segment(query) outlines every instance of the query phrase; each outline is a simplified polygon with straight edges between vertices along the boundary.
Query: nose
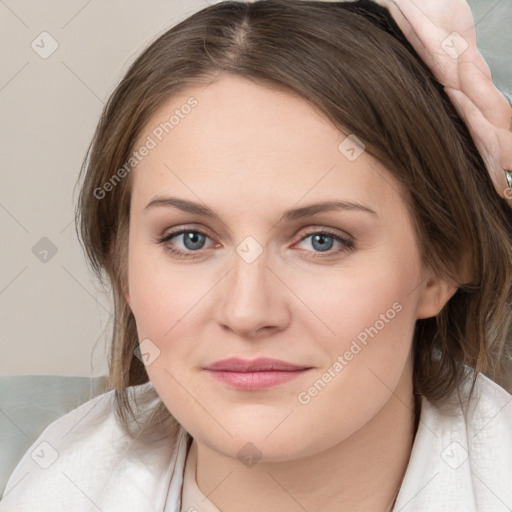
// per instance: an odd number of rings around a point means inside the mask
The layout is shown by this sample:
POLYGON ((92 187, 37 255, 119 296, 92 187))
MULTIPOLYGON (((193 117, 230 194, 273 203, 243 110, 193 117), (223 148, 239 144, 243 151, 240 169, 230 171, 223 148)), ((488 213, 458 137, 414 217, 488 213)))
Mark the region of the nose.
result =
POLYGON ((288 300, 290 293, 283 281, 285 280, 268 266, 268 259, 264 251, 256 260, 249 263, 235 252, 233 259, 233 267, 223 280, 223 284, 218 289, 219 299, 216 311, 217 321, 223 328, 231 331, 241 337, 250 338, 258 338, 285 329, 290 321, 290 310, 288 300))

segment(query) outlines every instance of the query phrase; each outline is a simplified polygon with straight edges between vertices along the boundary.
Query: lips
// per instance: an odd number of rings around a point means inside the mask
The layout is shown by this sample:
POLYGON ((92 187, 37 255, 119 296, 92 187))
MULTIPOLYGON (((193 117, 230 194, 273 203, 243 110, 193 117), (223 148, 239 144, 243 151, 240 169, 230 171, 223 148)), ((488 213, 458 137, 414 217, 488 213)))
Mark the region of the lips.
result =
POLYGON ((238 358, 230 358, 228 359, 220 360, 205 367, 204 369, 216 371, 247 372, 280 371, 293 371, 307 369, 311 367, 305 366, 297 365, 280 360, 267 358, 259 358, 252 360, 245 360, 238 358))
POLYGON ((302 366, 275 359, 264 358, 260 358, 252 360, 245 360, 237 358, 231 358, 218 361, 204 368, 215 380, 231 388, 246 391, 257 391, 283 384, 297 378, 307 372, 311 367, 302 366))

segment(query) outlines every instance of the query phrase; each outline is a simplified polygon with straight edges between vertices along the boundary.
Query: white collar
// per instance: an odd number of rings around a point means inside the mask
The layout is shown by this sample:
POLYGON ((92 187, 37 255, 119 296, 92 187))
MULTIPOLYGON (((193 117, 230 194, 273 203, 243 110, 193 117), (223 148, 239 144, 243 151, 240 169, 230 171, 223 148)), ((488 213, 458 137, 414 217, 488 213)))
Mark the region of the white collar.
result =
MULTIPOLYGON (((405 477, 394 508, 394 512, 458 511, 463 512, 504 512, 512 510, 512 395, 480 373, 477 378, 474 393, 469 403, 461 396, 451 410, 441 410, 423 399, 419 425, 405 477)), ((468 391, 466 386, 463 396, 468 391)))

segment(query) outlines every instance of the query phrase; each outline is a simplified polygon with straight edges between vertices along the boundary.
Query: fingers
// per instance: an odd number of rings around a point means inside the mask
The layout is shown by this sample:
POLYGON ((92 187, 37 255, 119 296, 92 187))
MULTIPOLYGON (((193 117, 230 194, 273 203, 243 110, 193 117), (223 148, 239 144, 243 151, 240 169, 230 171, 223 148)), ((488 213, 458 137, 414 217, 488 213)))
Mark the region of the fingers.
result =
POLYGON ((512 109, 505 98, 494 85, 488 64, 478 50, 473 16, 467 0, 374 0, 380 5, 388 9, 400 28, 420 57, 429 67, 434 75, 445 87, 445 91, 468 128, 473 140, 485 163, 497 192, 501 197, 505 197, 512 206, 512 192, 503 169, 512 169, 512 135, 510 128, 512 109))
POLYGON ((446 92, 456 109, 468 128, 473 140, 485 163, 497 192, 500 196, 506 198, 512 206, 512 195, 503 169, 512 168, 512 133, 505 129, 496 127, 487 119, 479 108, 461 91, 449 88, 445 88, 446 92))
POLYGON ((510 121, 510 108, 508 102, 495 86, 491 79, 482 72, 480 67, 473 62, 461 62, 459 65, 459 75, 460 89, 476 106, 490 122, 498 128, 508 130, 510 121))

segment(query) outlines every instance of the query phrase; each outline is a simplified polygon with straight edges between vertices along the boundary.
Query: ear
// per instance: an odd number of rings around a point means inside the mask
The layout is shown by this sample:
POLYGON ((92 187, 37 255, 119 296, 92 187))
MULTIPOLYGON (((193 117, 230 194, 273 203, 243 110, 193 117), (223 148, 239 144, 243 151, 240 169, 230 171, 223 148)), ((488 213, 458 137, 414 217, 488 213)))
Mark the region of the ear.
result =
POLYGON ((427 279, 419 298, 417 309, 417 319, 436 317, 445 305, 458 289, 457 283, 451 279, 431 276, 427 279))

